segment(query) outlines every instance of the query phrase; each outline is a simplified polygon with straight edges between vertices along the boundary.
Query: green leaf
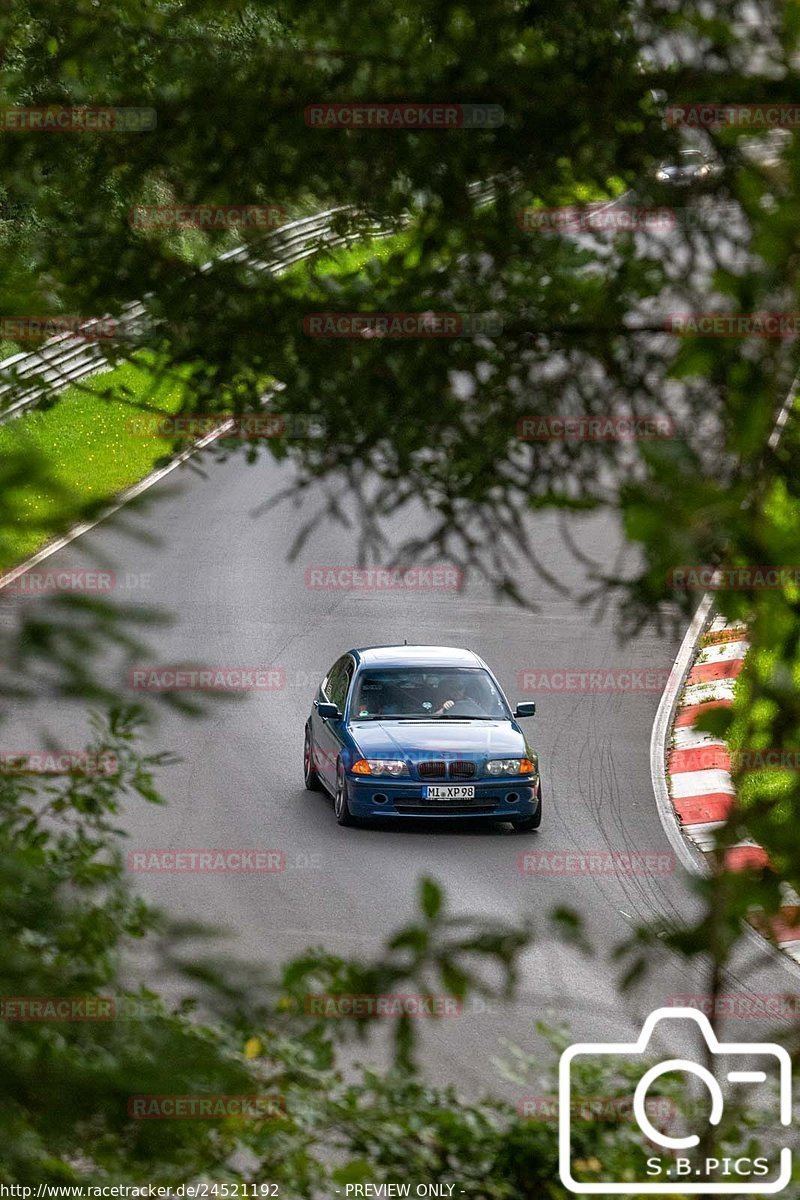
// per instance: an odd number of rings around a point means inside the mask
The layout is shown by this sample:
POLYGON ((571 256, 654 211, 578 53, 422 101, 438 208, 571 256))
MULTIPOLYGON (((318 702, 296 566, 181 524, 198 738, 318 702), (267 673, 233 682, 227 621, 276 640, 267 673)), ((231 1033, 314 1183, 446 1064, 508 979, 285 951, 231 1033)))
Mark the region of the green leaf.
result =
POLYGON ((424 878, 420 885, 420 906, 425 916, 431 921, 435 920, 441 912, 443 903, 443 893, 438 884, 428 878, 424 878))

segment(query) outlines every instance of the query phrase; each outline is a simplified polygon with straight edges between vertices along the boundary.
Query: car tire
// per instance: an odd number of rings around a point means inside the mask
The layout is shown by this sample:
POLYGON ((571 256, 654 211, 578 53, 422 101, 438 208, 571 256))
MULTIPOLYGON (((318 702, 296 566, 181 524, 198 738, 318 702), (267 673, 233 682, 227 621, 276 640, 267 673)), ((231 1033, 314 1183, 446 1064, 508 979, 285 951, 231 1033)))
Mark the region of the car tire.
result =
POLYGON ((318 774, 313 765, 314 759, 314 753, 311 738, 310 730, 306 727, 304 741, 304 755, 303 759, 304 769, 304 781, 306 789, 310 791, 317 792, 323 791, 324 789, 318 774))
POLYGON ((515 820, 511 822, 515 832, 524 833, 539 829, 542 818, 542 785, 540 779, 538 787, 539 805, 537 811, 532 817, 515 820))
POLYGON ((338 824, 347 827, 353 827, 358 823, 351 813, 347 793, 346 777, 341 762, 337 765, 336 788, 334 799, 334 810, 338 824))

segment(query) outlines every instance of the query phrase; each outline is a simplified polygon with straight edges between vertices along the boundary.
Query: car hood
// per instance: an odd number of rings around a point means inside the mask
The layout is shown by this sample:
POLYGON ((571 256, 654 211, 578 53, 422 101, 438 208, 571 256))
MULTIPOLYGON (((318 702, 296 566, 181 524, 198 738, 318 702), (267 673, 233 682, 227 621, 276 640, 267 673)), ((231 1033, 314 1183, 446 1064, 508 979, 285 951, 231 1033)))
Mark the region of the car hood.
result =
POLYGON ((475 721, 451 719, 424 721, 425 722, 388 720, 350 723, 350 733, 364 757, 396 757, 400 755, 458 754, 470 757, 495 756, 523 756, 526 751, 525 739, 521 731, 509 721, 475 721))

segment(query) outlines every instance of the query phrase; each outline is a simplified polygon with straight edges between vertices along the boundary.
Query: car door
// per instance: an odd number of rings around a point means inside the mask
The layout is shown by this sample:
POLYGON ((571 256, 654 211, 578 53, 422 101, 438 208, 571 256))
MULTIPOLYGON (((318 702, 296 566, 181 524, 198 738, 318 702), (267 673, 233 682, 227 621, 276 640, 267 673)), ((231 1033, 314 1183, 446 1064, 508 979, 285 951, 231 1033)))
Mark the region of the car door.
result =
POLYGON ((344 739, 344 724, 342 720, 322 719, 318 713, 318 705, 320 701, 335 703, 343 714, 354 671, 354 660, 346 654, 335 663, 322 683, 318 696, 314 703, 314 715, 312 719, 312 728, 314 743, 317 750, 318 765, 317 772, 332 791, 335 787, 336 777, 336 765, 344 739))

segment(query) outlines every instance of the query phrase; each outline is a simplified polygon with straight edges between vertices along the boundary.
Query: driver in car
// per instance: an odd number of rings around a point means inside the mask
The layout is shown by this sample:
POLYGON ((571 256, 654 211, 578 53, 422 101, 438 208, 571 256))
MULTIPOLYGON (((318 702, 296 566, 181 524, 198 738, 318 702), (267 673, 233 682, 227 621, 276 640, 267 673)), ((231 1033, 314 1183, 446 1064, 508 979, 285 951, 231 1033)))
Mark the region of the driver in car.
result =
POLYGON ((450 685, 451 698, 444 701, 440 708, 433 713, 434 718, 447 714, 455 716, 483 716, 484 710, 480 702, 470 691, 467 681, 458 678, 450 685))

